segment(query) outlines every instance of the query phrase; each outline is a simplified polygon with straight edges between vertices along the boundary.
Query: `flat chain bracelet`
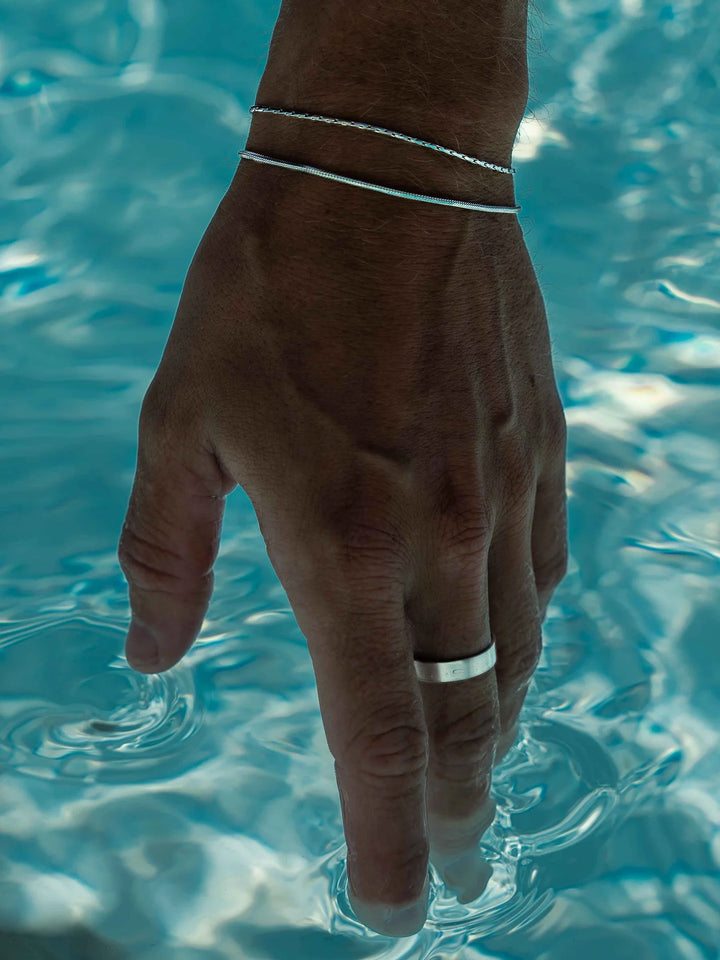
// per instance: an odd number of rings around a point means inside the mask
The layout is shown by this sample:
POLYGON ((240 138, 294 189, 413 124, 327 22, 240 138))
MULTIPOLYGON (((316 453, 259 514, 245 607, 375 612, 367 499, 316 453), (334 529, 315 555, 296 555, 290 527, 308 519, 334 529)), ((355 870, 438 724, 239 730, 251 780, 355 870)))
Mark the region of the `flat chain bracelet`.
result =
POLYGON ((473 210, 498 213, 516 213, 522 208, 519 206, 494 206, 447 198, 416 194, 343 176, 311 166, 297 164, 268 157, 249 151, 240 151, 239 156, 251 160, 296 170, 371 190, 405 198, 473 210))

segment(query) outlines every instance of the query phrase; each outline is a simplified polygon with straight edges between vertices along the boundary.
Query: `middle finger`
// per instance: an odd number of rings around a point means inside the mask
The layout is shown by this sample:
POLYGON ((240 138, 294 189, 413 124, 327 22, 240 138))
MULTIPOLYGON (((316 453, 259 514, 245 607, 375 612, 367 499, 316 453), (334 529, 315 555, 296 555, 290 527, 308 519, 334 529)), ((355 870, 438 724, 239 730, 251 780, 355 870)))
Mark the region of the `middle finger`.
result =
MULTIPOLYGON (((461 903, 474 899, 484 890, 492 870, 479 854, 479 840, 494 819, 495 805, 490 794, 492 767, 500 729, 500 715, 495 670, 491 670, 481 676, 453 682, 421 682, 420 687, 430 747, 426 794, 430 857, 448 887, 456 892, 461 903)), ((487 564, 485 552, 481 557, 459 563, 433 563, 426 568, 423 582, 418 582, 405 604, 415 657, 421 660, 437 661, 462 659, 486 650, 491 644, 487 596, 487 564)))

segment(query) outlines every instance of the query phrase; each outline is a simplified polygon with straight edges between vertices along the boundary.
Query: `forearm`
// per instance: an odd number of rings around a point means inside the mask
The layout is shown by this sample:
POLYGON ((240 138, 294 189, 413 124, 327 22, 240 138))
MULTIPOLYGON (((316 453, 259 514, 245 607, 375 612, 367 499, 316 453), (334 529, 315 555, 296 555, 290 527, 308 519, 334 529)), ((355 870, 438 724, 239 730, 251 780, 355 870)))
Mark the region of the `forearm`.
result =
MULTIPOLYGON (((284 0, 271 42, 268 60, 255 100, 261 105, 363 121, 415 136, 506 166, 511 162, 512 145, 527 102, 527 0, 284 0)), ((343 173, 362 177, 362 173, 386 174, 409 188, 423 186, 440 194, 442 184, 458 184, 453 196, 477 199, 484 186, 490 189, 488 202, 513 202, 512 178, 434 151, 365 131, 267 114, 254 114, 247 149, 260 152, 283 148, 285 157, 319 166, 344 159, 343 173)))
POLYGON ((284 84, 284 94, 295 93, 306 103, 308 98, 317 98, 319 105, 335 102, 344 106, 354 102, 359 110, 378 108, 405 121, 409 120, 475 135, 474 126, 485 119, 488 107, 524 99, 527 88, 527 0, 322 0, 284 0, 271 44, 267 69, 258 94, 265 96, 278 93, 277 84, 284 84))

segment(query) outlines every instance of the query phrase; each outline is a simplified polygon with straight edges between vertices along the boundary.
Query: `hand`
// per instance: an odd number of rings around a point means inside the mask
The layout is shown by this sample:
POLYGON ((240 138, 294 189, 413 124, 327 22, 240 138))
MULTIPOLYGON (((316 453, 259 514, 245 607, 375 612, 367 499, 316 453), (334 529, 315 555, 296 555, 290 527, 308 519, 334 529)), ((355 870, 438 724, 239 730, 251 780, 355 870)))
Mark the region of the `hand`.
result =
POLYGON ((253 503, 271 562, 286 592, 311 653, 327 742, 335 759, 354 905, 359 918, 378 931, 407 936, 423 926, 426 904, 397 913, 422 894, 429 856, 464 901, 481 893, 490 870, 477 855, 478 840, 495 815, 489 792, 492 767, 514 741, 520 709, 541 650, 541 624, 550 596, 566 570, 565 422, 554 379, 543 301, 516 217, 420 204, 243 161, 195 254, 161 362, 141 407, 137 470, 118 552, 128 581, 133 617, 125 650, 132 667, 153 674, 179 662, 197 637, 210 600, 225 497, 239 483, 253 503), (412 655, 435 660, 463 658, 489 647, 492 632, 497 646, 497 668, 482 677, 449 684, 419 684, 412 655), (383 904, 397 908, 394 917, 382 916, 383 904))

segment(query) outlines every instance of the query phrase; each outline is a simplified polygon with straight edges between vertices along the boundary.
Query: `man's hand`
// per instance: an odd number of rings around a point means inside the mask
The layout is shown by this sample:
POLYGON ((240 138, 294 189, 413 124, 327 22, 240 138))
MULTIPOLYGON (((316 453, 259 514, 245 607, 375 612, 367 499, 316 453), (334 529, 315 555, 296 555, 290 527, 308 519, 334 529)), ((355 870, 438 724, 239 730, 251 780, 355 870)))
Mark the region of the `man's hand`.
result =
POLYGON ((134 614, 126 645, 130 664, 145 673, 167 670, 188 651, 209 606, 225 496, 240 483, 254 505, 271 562, 287 594, 312 656, 326 736, 336 764, 356 913, 375 930, 406 936, 423 926, 425 903, 409 915, 382 919, 382 905, 400 908, 422 894, 429 855, 462 900, 474 899, 486 885, 489 870, 475 850, 495 811, 489 793, 492 766, 514 741, 519 711, 541 650, 541 622, 552 591, 565 572, 565 423, 554 380, 543 299, 516 218, 417 203, 244 162, 206 232, 192 263, 165 351, 141 409, 137 471, 119 548, 134 614), (497 647, 497 668, 483 677, 447 684, 419 684, 412 656, 435 660, 464 658, 489 647, 492 631, 497 647))
MULTIPOLYGON (((347 845, 351 902, 359 918, 374 930, 398 936, 418 932, 425 920, 428 855, 463 902, 480 895, 490 874, 477 843, 495 815, 490 790, 492 767, 515 740, 518 716, 541 649, 541 624, 550 596, 566 569, 565 421, 555 382, 542 295, 515 215, 474 212, 399 198, 247 161, 240 166, 193 259, 163 358, 142 405, 137 471, 118 551, 134 612, 125 650, 134 668, 154 673, 173 666, 195 642, 210 600, 225 497, 239 483, 252 501, 269 556, 309 645, 328 744, 335 761, 347 845), (489 647, 493 633, 497 666, 483 677, 447 684, 418 683, 412 659, 445 660, 465 658, 489 647)), ((263 105, 371 122, 508 166, 527 96, 526 0, 418 4, 409 0, 284 0, 257 99, 263 105)), ((515 204, 512 178, 424 148, 364 131, 268 114, 254 114, 246 149, 404 190, 506 206, 515 204)))

